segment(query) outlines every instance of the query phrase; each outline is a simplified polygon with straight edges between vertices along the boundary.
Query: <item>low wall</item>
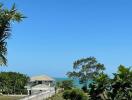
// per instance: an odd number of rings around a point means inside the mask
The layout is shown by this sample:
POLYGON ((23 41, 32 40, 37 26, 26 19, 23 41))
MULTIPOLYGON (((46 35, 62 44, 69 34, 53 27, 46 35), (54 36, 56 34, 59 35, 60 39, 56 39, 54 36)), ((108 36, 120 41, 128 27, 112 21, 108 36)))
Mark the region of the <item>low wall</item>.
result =
POLYGON ((43 100, 48 98, 54 95, 55 93, 55 91, 54 90, 50 90, 50 91, 43 92, 29 96, 26 97, 19 100, 43 100))

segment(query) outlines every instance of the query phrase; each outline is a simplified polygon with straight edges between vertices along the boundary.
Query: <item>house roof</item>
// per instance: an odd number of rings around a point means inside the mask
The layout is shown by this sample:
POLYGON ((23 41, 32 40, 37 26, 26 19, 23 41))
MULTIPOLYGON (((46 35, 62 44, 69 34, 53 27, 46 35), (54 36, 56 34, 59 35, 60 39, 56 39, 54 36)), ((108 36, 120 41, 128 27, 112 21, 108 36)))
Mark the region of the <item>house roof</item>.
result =
POLYGON ((41 75, 39 76, 35 76, 30 78, 30 81, 54 81, 54 79, 46 75, 41 75))

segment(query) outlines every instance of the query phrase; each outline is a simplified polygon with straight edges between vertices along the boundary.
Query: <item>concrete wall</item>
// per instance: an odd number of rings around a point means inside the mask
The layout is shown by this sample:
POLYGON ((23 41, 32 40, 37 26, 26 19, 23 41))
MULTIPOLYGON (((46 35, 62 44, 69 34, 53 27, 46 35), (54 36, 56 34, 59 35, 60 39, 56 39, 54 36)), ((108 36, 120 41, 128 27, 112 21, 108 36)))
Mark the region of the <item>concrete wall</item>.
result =
POLYGON ((48 90, 50 91, 43 92, 29 96, 28 96, 24 98, 19 100, 43 100, 48 98, 54 95, 55 95, 55 90, 48 90))

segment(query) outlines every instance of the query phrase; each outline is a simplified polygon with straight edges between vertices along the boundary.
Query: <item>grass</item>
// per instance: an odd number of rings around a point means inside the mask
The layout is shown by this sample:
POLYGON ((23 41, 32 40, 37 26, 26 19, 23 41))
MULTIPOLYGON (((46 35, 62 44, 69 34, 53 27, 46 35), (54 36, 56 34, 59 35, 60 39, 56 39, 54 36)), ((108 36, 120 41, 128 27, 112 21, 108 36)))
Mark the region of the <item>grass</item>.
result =
POLYGON ((0 100, 18 100, 22 98, 21 96, 0 96, 0 100))

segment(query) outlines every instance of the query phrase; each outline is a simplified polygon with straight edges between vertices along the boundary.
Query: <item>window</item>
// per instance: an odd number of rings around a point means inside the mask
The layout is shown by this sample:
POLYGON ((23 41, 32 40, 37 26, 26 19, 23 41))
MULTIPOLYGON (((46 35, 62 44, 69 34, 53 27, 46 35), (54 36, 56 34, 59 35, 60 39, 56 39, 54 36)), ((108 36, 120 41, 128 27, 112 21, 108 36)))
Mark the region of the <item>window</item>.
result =
POLYGON ((42 81, 38 81, 38 84, 42 84, 42 81))

